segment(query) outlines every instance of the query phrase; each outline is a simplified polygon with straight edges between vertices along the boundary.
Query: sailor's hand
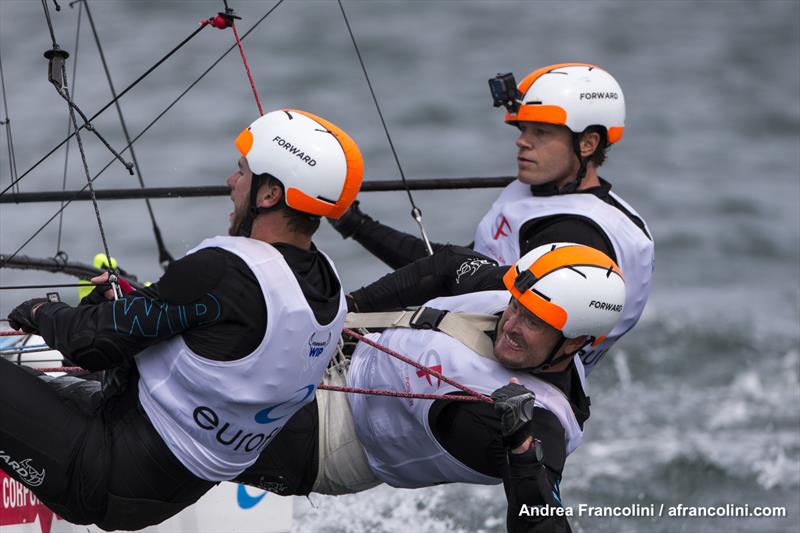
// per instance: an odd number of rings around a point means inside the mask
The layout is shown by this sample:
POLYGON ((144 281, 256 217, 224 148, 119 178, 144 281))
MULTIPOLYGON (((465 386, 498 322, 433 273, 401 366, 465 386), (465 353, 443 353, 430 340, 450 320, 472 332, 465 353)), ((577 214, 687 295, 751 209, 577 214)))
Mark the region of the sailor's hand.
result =
POLYGON ((530 431, 530 424, 532 420, 535 398, 535 394, 531 391, 518 383, 513 377, 510 383, 494 391, 491 396, 495 402, 494 407, 495 412, 500 416, 501 428, 504 444, 508 448, 518 453, 526 452, 533 440, 530 431))
MULTIPOLYGON (((110 300, 114 299, 113 290, 109 281, 110 274, 106 272, 91 279, 90 282, 96 287, 90 293, 81 299, 79 305, 95 305, 110 300)), ((116 279, 124 296, 134 290, 130 284, 121 276, 116 279)))
POLYGON ((356 234, 359 228, 366 222, 373 219, 359 209, 359 202, 357 199, 342 216, 338 219, 327 218, 329 222, 334 229, 341 234, 343 238, 351 237, 356 234))
POLYGON ((108 300, 113 300, 114 298, 110 283, 108 283, 109 273, 106 272, 98 276, 92 277, 90 281, 95 287, 89 294, 82 298, 79 305, 94 305, 102 303, 108 300))
POLYGON ((11 311, 8 316, 9 326, 14 329, 20 330, 30 334, 38 334, 38 327, 35 320, 35 313, 42 304, 48 303, 47 298, 34 298, 24 302, 11 311))

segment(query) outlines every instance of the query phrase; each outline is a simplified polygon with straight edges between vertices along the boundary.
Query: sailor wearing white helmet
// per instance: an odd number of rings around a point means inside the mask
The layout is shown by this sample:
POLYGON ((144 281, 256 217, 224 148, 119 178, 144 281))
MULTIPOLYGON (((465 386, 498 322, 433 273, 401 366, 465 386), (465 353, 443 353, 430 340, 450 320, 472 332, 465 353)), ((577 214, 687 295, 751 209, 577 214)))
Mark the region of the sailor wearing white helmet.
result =
POLYGON ((101 395, 83 380, 40 377, 0 360, 0 451, 0 468, 29 487, 48 507, 74 523, 94 523, 105 529, 137 529, 160 522, 194 502, 217 482, 232 479, 251 465, 297 410, 314 399, 314 392, 335 349, 347 310, 340 281, 330 259, 311 243, 321 216, 336 217, 347 209, 359 191, 363 172, 362 158, 353 139, 330 122, 301 110, 283 109, 258 118, 235 139, 241 156, 237 169, 228 179, 234 210, 230 218, 230 236, 210 237, 170 266, 158 283, 114 301, 106 300, 102 284, 77 307, 35 299, 21 304, 9 314, 10 325, 38 334, 76 364, 93 371, 107 371, 101 395))
MULTIPOLYGON (((504 264, 510 264, 528 251, 544 243, 563 241, 581 243, 601 250, 617 262, 626 274, 628 286, 628 300, 619 322, 603 343, 586 349, 581 354, 588 374, 613 344, 636 324, 642 313, 650 291, 654 252, 652 236, 642 217, 619 196, 611 191, 611 184, 598 176, 598 169, 605 161, 608 148, 621 139, 625 128, 625 98, 617 81, 605 69, 586 63, 565 63, 544 67, 529 74, 517 86, 511 74, 500 75, 489 81, 495 106, 506 106, 505 122, 518 128, 517 147, 517 180, 507 186, 478 224, 471 248, 504 264)), ((344 216, 331 224, 345 237, 351 237, 393 268, 398 268, 426 255, 426 248, 420 239, 385 226, 360 211, 356 203, 344 216)))
MULTIPOLYGON (((496 405, 440 399, 434 401, 318 391, 316 404, 303 409, 289 423, 290 430, 281 435, 261 455, 258 461, 236 480, 284 494, 339 494, 361 491, 383 482, 395 487, 414 488, 445 483, 504 484, 508 500, 507 524, 510 531, 568 531, 570 525, 556 513, 540 517, 520 512, 521 506, 560 505, 559 485, 566 457, 579 446, 589 411, 582 362, 574 355, 583 345, 601 343, 624 310, 625 282, 617 265, 604 253, 583 245, 559 243, 537 247, 510 268, 504 268, 503 283, 506 289, 429 300, 408 322, 394 314, 349 314, 349 324, 389 328, 370 336, 375 342, 411 358, 474 390, 491 395, 496 405)), ((327 375, 325 383, 355 387, 445 395, 461 391, 365 343, 357 343, 349 367, 341 365, 327 375)), ((361 290, 383 293, 388 284, 384 281, 361 290)))

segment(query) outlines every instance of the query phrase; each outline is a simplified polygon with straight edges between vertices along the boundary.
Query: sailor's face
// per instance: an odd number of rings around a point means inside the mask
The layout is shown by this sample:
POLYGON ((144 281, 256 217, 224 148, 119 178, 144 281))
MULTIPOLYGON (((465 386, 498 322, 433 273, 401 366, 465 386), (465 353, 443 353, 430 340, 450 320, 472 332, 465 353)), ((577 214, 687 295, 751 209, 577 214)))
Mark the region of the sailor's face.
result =
POLYGON ((531 185, 553 184, 560 187, 575 179, 579 168, 579 164, 572 145, 572 135, 569 129, 563 126, 538 122, 518 122, 520 133, 516 141, 517 148, 518 178, 521 182, 531 185))
POLYGON ((229 214, 229 235, 234 236, 238 235, 238 230, 248 211, 252 173, 245 158, 241 157, 238 162, 238 167, 236 171, 227 178, 227 183, 231 191, 230 196, 234 206, 234 211, 229 214))
POLYGON ((512 298, 509 305, 503 313, 498 323, 497 336, 494 347, 494 354, 501 364, 509 368, 528 368, 537 366, 543 363, 560 337, 558 331, 534 315, 512 298))

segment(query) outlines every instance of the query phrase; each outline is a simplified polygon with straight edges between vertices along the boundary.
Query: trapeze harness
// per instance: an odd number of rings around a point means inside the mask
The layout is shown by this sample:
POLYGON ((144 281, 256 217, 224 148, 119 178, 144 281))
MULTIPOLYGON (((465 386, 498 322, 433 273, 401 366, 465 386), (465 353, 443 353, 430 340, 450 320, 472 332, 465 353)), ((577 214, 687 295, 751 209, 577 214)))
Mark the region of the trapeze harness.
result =
MULTIPOLYGON (((357 435, 366 453, 369 464, 376 477, 394 487, 415 488, 447 482, 461 482, 479 484, 500 484, 502 479, 482 474, 466 466, 451 455, 439 444, 430 427, 428 417, 433 402, 410 398, 402 399, 364 395, 349 395, 357 435)), ((566 453, 571 453, 581 442, 582 430, 564 393, 552 385, 528 373, 505 368, 491 356, 491 341, 484 335, 485 341, 476 340, 479 336, 468 333, 467 344, 442 331, 427 329, 406 329, 399 323, 381 333, 367 336, 387 348, 407 354, 418 354, 416 361, 486 395, 507 384, 513 376, 536 395, 536 406, 553 412, 564 427, 566 453)), ((378 349, 361 342, 355 350, 347 376, 348 386, 405 391, 422 394, 446 394, 459 389, 394 358, 388 357, 378 349)), ((410 319, 415 321, 426 312, 451 312, 435 320, 438 330, 449 330, 456 336, 471 328, 461 326, 441 327, 448 320, 457 319, 459 313, 482 314, 482 318, 496 321, 494 314, 502 311, 508 306, 509 296, 508 291, 489 291, 459 296, 433 299, 410 319)), ((584 389, 583 369, 578 357, 575 363, 584 389)), ((369 318, 360 318, 360 325, 367 325, 369 318)))

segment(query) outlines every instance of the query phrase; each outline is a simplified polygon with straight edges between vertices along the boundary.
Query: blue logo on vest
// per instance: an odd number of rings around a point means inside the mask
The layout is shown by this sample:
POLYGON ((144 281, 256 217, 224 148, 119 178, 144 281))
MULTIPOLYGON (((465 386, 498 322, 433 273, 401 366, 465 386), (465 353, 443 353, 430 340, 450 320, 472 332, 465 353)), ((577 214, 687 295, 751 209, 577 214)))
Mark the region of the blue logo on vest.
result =
POLYGON ((294 414, 299 406, 300 406, 314 393, 315 385, 311 384, 297 390, 289 400, 264 408, 255 414, 255 421, 260 424, 268 424, 294 414))
POLYGON ((329 331, 326 340, 320 340, 315 338, 315 334, 312 334, 308 341, 309 349, 309 358, 317 358, 322 354, 323 350, 327 347, 331 340, 332 336, 332 332, 329 331))
POLYGON ((239 483, 237 490, 237 502, 240 508, 244 509, 248 509, 252 508, 258 504, 267 494, 266 490, 261 494, 257 496, 251 496, 247 491, 245 485, 239 483))

